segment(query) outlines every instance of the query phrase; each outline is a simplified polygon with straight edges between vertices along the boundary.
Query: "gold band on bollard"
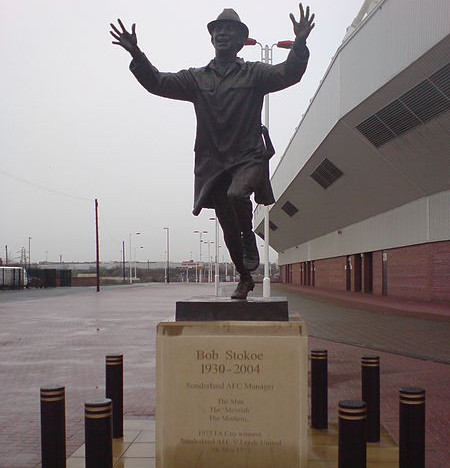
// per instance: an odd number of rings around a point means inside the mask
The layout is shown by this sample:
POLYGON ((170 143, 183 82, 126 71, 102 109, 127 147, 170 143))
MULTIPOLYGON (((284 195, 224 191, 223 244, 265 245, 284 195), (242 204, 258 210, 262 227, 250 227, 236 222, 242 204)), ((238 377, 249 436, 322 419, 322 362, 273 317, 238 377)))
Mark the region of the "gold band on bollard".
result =
POLYGON ((112 416, 112 412, 108 412, 110 413, 96 414, 85 414, 85 418, 88 419, 106 419, 112 416))
POLYGON ((339 418, 342 420, 354 421, 365 420, 366 418, 366 414, 358 416, 346 416, 339 414, 339 418))
POLYGON ((364 414, 366 413, 366 409, 365 407, 357 408, 345 408, 339 407, 339 414, 346 414, 351 415, 364 414))
POLYGON ((114 366, 123 365, 123 355, 108 355, 110 356, 106 356, 106 365, 110 366, 114 366))
POLYGON ((344 401, 340 402, 338 412, 339 419, 346 420, 354 421, 363 420, 367 418, 367 407, 365 403, 359 403, 357 404, 353 402, 349 401, 349 402, 344 401))
POLYGON ((323 359, 321 360, 327 359, 327 350, 312 350, 311 353, 311 359, 323 359))
POLYGON ((409 405, 424 405, 425 403, 425 392, 415 393, 407 393, 400 391, 400 403, 406 404, 409 405))
POLYGON ((417 405, 425 403, 425 391, 423 388, 413 387, 403 387, 399 389, 399 394, 400 402, 406 404, 417 405))
POLYGON ((380 361, 378 356, 363 356, 361 359, 361 365, 365 367, 379 367, 379 365, 380 361))
POLYGON ((53 402, 64 401, 64 396, 61 397, 45 398, 41 396, 41 402, 53 402))
POLYGON ((96 402, 91 402, 85 403, 85 418, 90 419, 101 419, 110 417, 112 414, 112 402, 110 399, 107 399, 96 402))
POLYGON ((42 387, 40 390, 40 400, 43 402, 54 402, 61 401, 65 399, 65 387, 54 386, 52 387, 42 387))

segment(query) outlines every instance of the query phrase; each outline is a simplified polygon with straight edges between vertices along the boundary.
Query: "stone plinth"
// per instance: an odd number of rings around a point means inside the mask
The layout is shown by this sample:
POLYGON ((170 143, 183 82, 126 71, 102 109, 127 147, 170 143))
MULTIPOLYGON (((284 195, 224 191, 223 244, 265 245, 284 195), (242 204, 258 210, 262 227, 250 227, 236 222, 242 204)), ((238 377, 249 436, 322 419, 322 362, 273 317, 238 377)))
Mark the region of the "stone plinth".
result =
POLYGON ((157 468, 282 468, 306 468, 307 454, 307 339, 305 325, 302 321, 248 322, 171 322, 158 324, 157 340, 157 409, 156 416, 157 438, 157 468))
POLYGON ((180 301, 176 303, 176 321, 209 321, 213 320, 224 321, 288 321, 288 304, 285 297, 273 297, 269 298, 255 297, 250 297, 245 301, 235 300, 225 297, 195 297, 184 301, 180 301))

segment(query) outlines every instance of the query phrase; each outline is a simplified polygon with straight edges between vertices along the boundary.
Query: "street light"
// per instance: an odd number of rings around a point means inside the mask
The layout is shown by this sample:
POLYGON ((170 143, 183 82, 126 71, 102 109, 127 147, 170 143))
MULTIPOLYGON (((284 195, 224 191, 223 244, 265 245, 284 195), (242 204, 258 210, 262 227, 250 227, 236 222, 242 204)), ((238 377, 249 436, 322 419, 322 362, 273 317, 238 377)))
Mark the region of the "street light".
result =
MULTIPOLYGON (((264 268, 263 291, 263 298, 270 298, 271 295, 270 290, 270 274, 269 251, 269 206, 264 206, 264 268)), ((293 41, 288 40, 276 42, 270 46, 266 45, 264 46, 256 40, 252 38, 248 38, 245 43, 245 45, 253 46, 254 45, 259 45, 261 50, 261 62, 269 64, 272 64, 273 47, 288 49, 291 49, 294 43, 293 41)), ((264 100, 264 124, 267 129, 269 129, 269 94, 266 94, 264 100)))
MULTIPOLYGON (((199 259, 200 267, 201 267, 202 257, 202 235, 207 233, 209 232, 205 230, 203 231, 195 230, 192 232, 199 234, 199 259)), ((202 282, 202 271, 200 268, 200 270, 199 274, 197 278, 197 282, 202 282)))
MULTIPOLYGON (((132 237, 133 233, 129 233, 129 283, 131 284, 133 280, 132 275, 132 237)), ((133 234, 135 235, 139 235, 142 233, 138 232, 137 232, 133 234)))
POLYGON ((212 270, 211 251, 210 247, 214 242, 215 241, 207 240, 203 240, 203 243, 207 245, 208 249, 207 259, 208 271, 208 277, 207 282, 210 283, 212 282, 212 270))
POLYGON ((215 221, 215 296, 218 297, 219 295, 220 269, 219 260, 219 225, 217 217, 212 217, 208 219, 211 221, 215 221))
POLYGON ((166 231, 166 259, 165 278, 165 283, 168 284, 170 280, 169 277, 169 227, 165 227, 162 229, 166 231))
POLYGON ((31 268, 31 241, 32 237, 28 237, 28 268, 31 268))
POLYGON ((141 249, 145 248, 141 246, 139 247, 134 247, 134 280, 137 281, 137 249, 141 249))

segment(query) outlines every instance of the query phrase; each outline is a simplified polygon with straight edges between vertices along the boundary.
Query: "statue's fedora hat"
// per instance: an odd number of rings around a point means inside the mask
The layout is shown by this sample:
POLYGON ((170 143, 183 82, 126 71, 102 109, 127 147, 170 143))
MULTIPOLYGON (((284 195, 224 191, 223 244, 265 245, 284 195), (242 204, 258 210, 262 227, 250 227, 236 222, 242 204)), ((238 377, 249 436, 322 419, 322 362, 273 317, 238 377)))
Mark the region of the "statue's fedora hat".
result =
POLYGON ((241 21, 236 11, 230 8, 225 8, 222 13, 218 16, 216 20, 212 21, 207 25, 208 30, 212 35, 215 26, 220 23, 225 21, 234 23, 244 31, 247 39, 249 35, 249 30, 247 26, 241 21))

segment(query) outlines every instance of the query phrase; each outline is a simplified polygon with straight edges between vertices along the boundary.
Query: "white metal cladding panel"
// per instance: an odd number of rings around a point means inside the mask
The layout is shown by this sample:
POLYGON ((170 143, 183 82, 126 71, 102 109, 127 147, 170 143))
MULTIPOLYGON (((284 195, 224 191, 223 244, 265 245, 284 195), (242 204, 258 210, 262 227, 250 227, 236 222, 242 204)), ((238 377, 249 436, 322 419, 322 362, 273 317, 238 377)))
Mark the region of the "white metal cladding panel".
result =
MULTIPOLYGON (((354 34, 337 54, 314 98, 273 175, 272 184, 276 198, 281 196, 337 122, 341 118, 393 78, 402 70, 449 34, 450 2, 447 0, 386 0, 354 34)), ((256 225, 261 221, 257 213, 255 219, 256 225)))
POLYGON ((429 211, 430 215, 429 232, 430 241, 437 241, 445 239, 450 239, 450 191, 445 193, 429 197, 429 211))
POLYGON ((341 116, 346 114, 447 36, 450 31, 450 2, 446 0, 387 0, 382 4, 350 39, 348 44, 341 50, 340 55, 342 103, 341 116))
POLYGON ((316 96, 314 100, 314 105, 310 107, 295 136, 288 147, 287 151, 283 157, 283 162, 277 167, 276 172, 272 180, 272 184, 276 200, 282 194, 318 147, 326 136, 336 124, 340 117, 339 61, 337 61, 329 73, 326 84, 316 96))
POLYGON ((441 241, 450 239, 450 190, 432 196, 426 197, 364 221, 341 229, 341 233, 336 231, 298 246, 294 246, 278 255, 280 265, 325 258, 329 258, 357 253, 367 252, 429 242, 441 241))

